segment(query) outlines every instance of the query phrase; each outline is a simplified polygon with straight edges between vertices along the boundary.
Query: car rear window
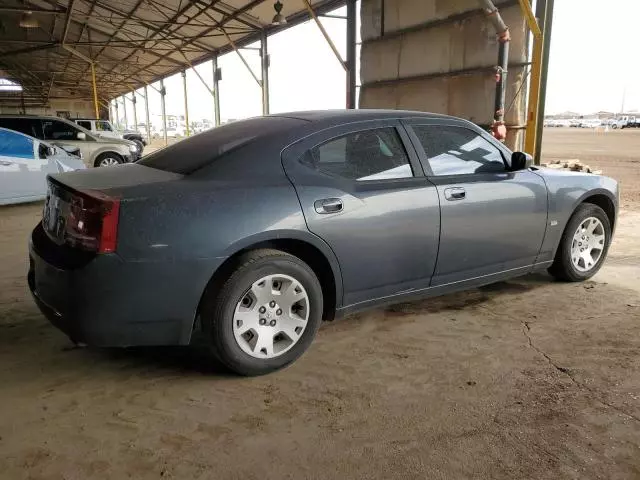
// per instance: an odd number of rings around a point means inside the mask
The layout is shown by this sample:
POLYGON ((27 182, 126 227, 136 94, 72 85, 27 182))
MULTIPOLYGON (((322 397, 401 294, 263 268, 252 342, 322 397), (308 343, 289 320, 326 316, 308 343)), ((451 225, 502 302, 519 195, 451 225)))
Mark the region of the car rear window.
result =
POLYGON ((215 160, 228 153, 275 133, 282 132, 305 122, 301 120, 285 117, 258 117, 250 119, 238 121, 214 128, 147 155, 137 162, 142 165, 169 172, 181 174, 189 174, 208 165, 215 160))

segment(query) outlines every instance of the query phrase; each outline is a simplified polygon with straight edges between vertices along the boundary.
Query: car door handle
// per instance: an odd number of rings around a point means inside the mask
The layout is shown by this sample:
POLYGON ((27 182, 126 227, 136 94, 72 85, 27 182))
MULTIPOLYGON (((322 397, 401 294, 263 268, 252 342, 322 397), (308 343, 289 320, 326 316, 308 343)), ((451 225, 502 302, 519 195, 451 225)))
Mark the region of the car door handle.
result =
POLYGON ((343 210, 343 202, 338 198, 326 198, 314 202, 314 207, 317 213, 321 214, 334 213, 339 212, 343 210))
POLYGON ((466 198, 466 190, 461 187, 453 187, 451 188, 447 188, 444 190, 445 198, 450 201, 460 200, 466 198))

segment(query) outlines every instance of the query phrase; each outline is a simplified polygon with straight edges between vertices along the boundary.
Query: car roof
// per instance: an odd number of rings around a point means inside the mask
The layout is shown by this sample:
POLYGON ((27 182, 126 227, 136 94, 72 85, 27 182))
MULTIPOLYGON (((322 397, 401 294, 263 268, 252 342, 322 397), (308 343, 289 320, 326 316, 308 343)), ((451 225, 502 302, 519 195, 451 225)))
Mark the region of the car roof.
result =
POLYGON ((333 120, 336 124, 354 121, 374 120, 379 119, 418 117, 429 118, 453 118, 446 115, 425 112, 405 110, 377 109, 337 109, 335 110, 317 110, 290 112, 275 114, 270 116, 278 116, 295 118, 312 122, 329 122, 333 120))

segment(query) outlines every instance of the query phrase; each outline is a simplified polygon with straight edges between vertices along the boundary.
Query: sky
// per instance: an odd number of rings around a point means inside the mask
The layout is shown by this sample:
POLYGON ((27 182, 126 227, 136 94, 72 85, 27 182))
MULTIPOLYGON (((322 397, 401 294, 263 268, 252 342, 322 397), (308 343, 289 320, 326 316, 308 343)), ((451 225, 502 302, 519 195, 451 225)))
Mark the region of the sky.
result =
POLYGON ((623 93, 626 87, 625 109, 640 109, 640 0, 555 0, 550 59, 546 111, 551 114, 570 110, 585 114, 601 110, 619 112, 622 105, 623 93))
MULTIPOLYGON (((315 23, 310 21, 268 37, 268 48, 270 56, 269 80, 270 86, 270 112, 274 113, 310 109, 344 108, 346 100, 346 78, 344 70, 315 23)), ((235 51, 218 57, 218 65, 222 72, 222 78, 219 83, 221 120, 226 121, 262 115, 261 90, 235 51)), ((187 69, 187 97, 190 122, 206 119, 213 121, 214 109, 212 96, 195 73, 187 69)), ((179 73, 164 80, 166 91, 166 115, 184 115, 183 79, 179 73)), ((321 21, 344 58, 346 54, 346 20, 322 17, 321 21)), ((259 79, 261 74, 258 42, 240 51, 259 79)), ((161 111, 160 94, 150 88, 149 93, 151 122, 159 127, 161 111)), ((211 61, 194 67, 210 88, 212 88, 213 71, 211 61)), ((137 123, 144 122, 145 117, 143 96, 137 96, 137 123)), ((133 103, 126 101, 128 124, 133 125, 133 103)), ((346 8, 340 8, 331 13, 346 16, 346 8)), ((123 120, 122 101, 120 96, 119 115, 123 120)))
MULTIPOLYGON (((626 110, 640 109, 640 73, 639 36, 640 0, 609 0, 605 3, 595 0, 555 0, 555 7, 547 95, 547 114, 570 111, 586 114, 602 110, 620 112, 624 93, 626 110)), ((345 73, 313 20, 269 37, 270 67, 270 105, 272 113, 309 109, 345 108, 345 73)), ((219 57, 218 64, 222 71, 220 84, 221 116, 223 122, 261 114, 261 90, 234 51, 219 57)), ((190 68, 187 73, 189 121, 213 120, 213 101, 209 92, 190 68)), ((182 77, 178 74, 165 80, 167 115, 184 115, 184 101, 182 77)), ((321 18, 322 22, 344 58, 346 39, 346 23, 343 19, 321 18)), ((151 122, 160 127, 160 94, 149 88, 151 122)), ((243 49, 242 53, 256 74, 260 78, 260 61, 258 50, 243 49)), ((212 66, 210 61, 195 67, 211 89, 212 85, 212 66)), ((138 123, 144 121, 144 103, 139 95, 137 106, 138 123)), ((129 124, 133 124, 133 103, 126 101, 129 124)), ((346 15, 346 8, 341 8, 332 13, 346 15)))

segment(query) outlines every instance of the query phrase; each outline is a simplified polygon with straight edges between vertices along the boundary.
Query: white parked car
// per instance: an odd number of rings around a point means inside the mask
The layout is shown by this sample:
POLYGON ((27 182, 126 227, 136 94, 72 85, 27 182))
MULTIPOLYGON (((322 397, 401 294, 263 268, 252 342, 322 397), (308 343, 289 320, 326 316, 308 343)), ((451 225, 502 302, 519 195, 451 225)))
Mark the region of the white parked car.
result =
POLYGON ((45 199, 47 188, 46 175, 51 174, 87 168, 79 157, 70 154, 62 148, 18 132, 0 127, 0 205, 29 202, 45 199))
POLYGON ((580 122, 579 126, 582 128, 596 128, 601 126, 603 122, 599 119, 582 119, 580 122))

